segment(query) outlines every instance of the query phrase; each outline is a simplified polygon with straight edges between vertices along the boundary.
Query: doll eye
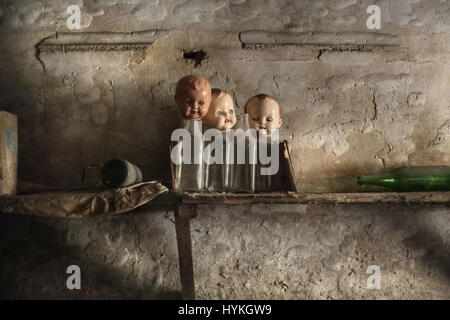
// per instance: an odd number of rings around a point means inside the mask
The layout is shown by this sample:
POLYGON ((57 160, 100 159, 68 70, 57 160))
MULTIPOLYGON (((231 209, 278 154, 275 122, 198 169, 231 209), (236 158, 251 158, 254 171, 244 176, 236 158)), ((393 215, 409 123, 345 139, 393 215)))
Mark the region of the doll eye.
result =
POLYGON ((259 117, 255 117, 254 119, 253 117, 253 121, 259 121, 259 117))
POLYGON ((204 105, 204 101, 199 101, 199 105, 202 106, 204 105))
POLYGON ((229 111, 229 114, 233 114, 234 112, 233 108, 232 110, 231 108, 229 111))
POLYGON ((217 111, 216 115, 217 114, 219 116, 221 116, 222 112, 221 111, 217 111))
POLYGON ((192 104, 193 102, 193 100, 189 99, 185 100, 185 103, 188 104, 192 104))
POLYGON ((269 122, 273 120, 270 116, 268 119, 267 117, 267 121, 269 121, 269 122))

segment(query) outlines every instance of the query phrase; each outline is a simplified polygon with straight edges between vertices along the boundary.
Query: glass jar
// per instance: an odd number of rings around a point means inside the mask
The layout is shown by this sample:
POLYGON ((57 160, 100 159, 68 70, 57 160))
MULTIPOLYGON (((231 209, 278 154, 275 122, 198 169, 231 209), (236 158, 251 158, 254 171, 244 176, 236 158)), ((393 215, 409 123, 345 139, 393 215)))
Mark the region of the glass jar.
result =
POLYGON ((279 169, 279 131, 277 128, 276 130, 272 130, 271 135, 268 135, 266 130, 260 130, 258 133, 258 162, 256 166, 256 192, 268 192, 273 191, 274 185, 276 182, 277 176, 279 169))
POLYGON ((204 148, 202 132, 202 122, 197 120, 192 120, 184 119, 181 128, 177 129, 176 135, 182 137, 181 141, 177 142, 172 150, 171 158, 175 165, 174 190, 178 191, 203 192, 203 150, 204 148))
POLYGON ((220 133, 220 135, 216 135, 213 142, 205 143, 206 164, 204 165, 205 171, 204 175, 205 179, 204 189, 209 192, 228 192, 230 188, 229 180, 230 182, 230 161, 226 161, 229 157, 229 144, 227 144, 227 140, 232 132, 230 129, 229 131, 220 133))
POLYGON ((246 192, 255 193, 255 171, 257 152, 257 143, 255 131, 250 129, 248 118, 248 114, 241 114, 237 118, 233 140, 233 164, 230 171, 231 175, 231 191, 237 193, 246 192))

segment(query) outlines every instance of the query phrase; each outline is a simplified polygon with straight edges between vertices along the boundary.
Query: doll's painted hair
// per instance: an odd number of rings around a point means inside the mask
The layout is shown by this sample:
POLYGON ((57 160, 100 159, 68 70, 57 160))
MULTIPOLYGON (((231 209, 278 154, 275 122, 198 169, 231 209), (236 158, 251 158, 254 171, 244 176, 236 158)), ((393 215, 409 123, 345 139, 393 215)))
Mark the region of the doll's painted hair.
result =
POLYGON ((179 92, 188 88, 192 89, 199 92, 203 87, 210 88, 208 81, 204 78, 198 75, 187 75, 179 80, 177 84, 175 92, 175 96, 177 96, 181 93, 179 92))
POLYGON ((272 100, 277 104, 279 112, 281 113, 281 109, 280 105, 276 100, 276 99, 271 96, 267 94, 258 94, 247 100, 247 101, 244 108, 244 113, 248 113, 248 112, 247 108, 250 101, 254 99, 258 99, 261 102, 265 100, 272 100))
POLYGON ((211 92, 212 97, 215 98, 219 98, 224 95, 229 93, 225 92, 227 91, 217 88, 213 88, 211 92))

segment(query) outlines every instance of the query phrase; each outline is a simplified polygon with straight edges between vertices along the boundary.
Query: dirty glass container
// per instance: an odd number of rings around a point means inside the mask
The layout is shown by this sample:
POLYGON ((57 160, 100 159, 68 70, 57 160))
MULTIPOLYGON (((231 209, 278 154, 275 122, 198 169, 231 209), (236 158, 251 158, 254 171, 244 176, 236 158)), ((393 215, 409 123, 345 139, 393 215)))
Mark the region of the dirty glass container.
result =
POLYGON ((178 191, 201 192, 203 191, 203 160, 202 160, 204 144, 203 145, 202 126, 202 121, 184 119, 180 129, 184 129, 182 136, 182 140, 177 143, 172 150, 172 161, 174 161, 175 167, 174 190, 178 191))
POLYGON ((239 116, 238 116, 235 128, 233 140, 233 163, 230 170, 231 178, 231 191, 238 193, 248 192, 251 193, 255 192, 255 170, 257 155, 257 141, 256 136, 250 133, 255 131, 250 129, 248 118, 248 114, 244 114, 239 116))
POLYGON ((232 174, 234 155, 234 130, 229 130, 224 134, 225 152, 225 164, 224 162, 223 170, 224 188, 226 192, 231 192, 232 190, 232 174))
MULTIPOLYGON (((262 175, 261 173, 261 169, 268 166, 264 164, 263 165, 260 161, 256 164, 255 181, 255 188, 256 192, 267 192, 270 190, 271 186, 271 176, 269 175, 262 175)), ((260 133, 258 136, 258 155, 259 153, 264 152, 268 155, 270 155, 270 139, 267 140, 268 141, 263 141, 266 139, 261 139, 264 138, 260 133), (265 150, 260 150, 263 149, 265 150)))
MULTIPOLYGON (((204 166, 205 170, 204 175, 205 179, 204 190, 211 192, 225 192, 229 191, 230 187, 229 180, 230 182, 230 161, 226 160, 230 158, 229 151, 230 153, 230 148, 229 143, 227 146, 227 136, 229 137, 232 132, 231 130, 221 133, 220 147, 219 145, 220 151, 216 149, 213 152, 206 149, 212 146, 213 141, 209 143, 205 144, 205 152, 208 156, 207 157, 207 162, 204 166), (213 161, 212 157, 216 158, 213 161)), ((216 145, 219 144, 215 141, 216 145)))
POLYGON ((271 137, 263 130, 258 133, 258 161, 256 165, 255 180, 255 186, 256 192, 267 192, 272 191, 273 184, 273 180, 276 173, 272 174, 262 174, 262 169, 268 170, 273 164, 273 161, 278 161, 279 153, 279 146, 278 131, 273 132, 271 137))

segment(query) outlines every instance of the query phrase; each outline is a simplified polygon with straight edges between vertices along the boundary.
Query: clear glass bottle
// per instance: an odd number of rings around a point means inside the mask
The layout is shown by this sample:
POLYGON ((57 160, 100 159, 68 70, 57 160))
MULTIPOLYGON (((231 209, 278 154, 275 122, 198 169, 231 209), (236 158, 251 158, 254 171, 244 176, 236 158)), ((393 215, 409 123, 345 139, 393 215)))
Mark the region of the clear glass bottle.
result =
POLYGON ((258 161, 256 165, 255 181, 255 186, 256 192, 268 192, 272 191, 275 174, 273 175, 268 174, 264 175, 261 172, 263 167, 267 171, 273 164, 270 162, 278 160, 273 158, 279 156, 279 133, 275 129, 271 136, 266 134, 268 133, 264 130, 260 130, 258 133, 258 161), (269 164, 265 162, 270 161, 269 164))
POLYGON ((230 129, 224 134, 225 156, 225 160, 223 168, 224 190, 226 192, 232 192, 232 181, 233 179, 232 175, 234 155, 234 130, 230 129))
POLYGON ((182 140, 178 142, 172 150, 172 161, 175 161, 175 165, 174 190, 178 191, 203 192, 203 158, 202 160, 204 146, 202 132, 202 122, 197 120, 192 120, 184 119, 181 129, 185 129, 182 140))
POLYGON ((231 175, 231 191, 236 193, 247 192, 255 192, 255 171, 257 152, 257 142, 256 135, 252 135, 253 130, 249 130, 250 128, 248 118, 248 114, 242 114, 237 117, 237 121, 235 126, 235 130, 233 140, 233 164, 230 171, 231 175))
MULTIPOLYGON (((261 163, 260 161, 256 164, 255 181, 255 186, 256 192, 269 192, 271 185, 271 176, 267 175, 261 175, 261 169, 267 165, 261 163)), ((260 153, 263 152, 268 155, 270 154, 270 139, 271 138, 267 139, 267 135, 263 135, 260 131, 258 134, 258 154, 262 154, 260 153)))
POLYGON ((205 170, 204 176, 205 178, 205 182, 204 189, 209 192, 228 192, 230 187, 229 182, 229 171, 230 165, 228 160, 229 154, 227 157, 227 150, 229 150, 229 146, 227 147, 227 136, 231 130, 226 132, 221 133, 221 138, 220 143, 214 141, 205 144, 205 152, 207 155, 207 162, 204 166, 205 170), (215 149, 213 157, 217 160, 217 162, 211 163, 213 160, 211 158, 211 151, 207 150, 207 148, 211 147, 213 143, 216 144, 220 144, 220 150, 215 149))

